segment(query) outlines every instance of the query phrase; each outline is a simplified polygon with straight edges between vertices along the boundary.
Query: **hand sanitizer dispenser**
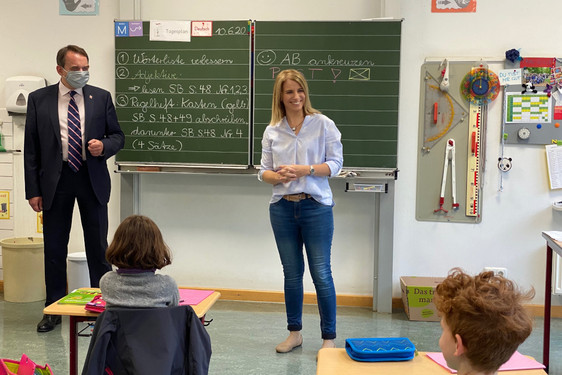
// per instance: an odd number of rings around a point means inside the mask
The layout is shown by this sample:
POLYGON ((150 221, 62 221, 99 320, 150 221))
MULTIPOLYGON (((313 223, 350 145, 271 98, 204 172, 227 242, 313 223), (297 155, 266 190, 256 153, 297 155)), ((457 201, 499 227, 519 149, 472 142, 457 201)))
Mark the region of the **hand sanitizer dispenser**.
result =
POLYGON ((27 109, 27 102, 29 93, 38 89, 46 86, 46 81, 44 78, 33 76, 14 76, 6 79, 5 93, 6 101, 6 109, 9 115, 20 114, 25 114, 27 109))

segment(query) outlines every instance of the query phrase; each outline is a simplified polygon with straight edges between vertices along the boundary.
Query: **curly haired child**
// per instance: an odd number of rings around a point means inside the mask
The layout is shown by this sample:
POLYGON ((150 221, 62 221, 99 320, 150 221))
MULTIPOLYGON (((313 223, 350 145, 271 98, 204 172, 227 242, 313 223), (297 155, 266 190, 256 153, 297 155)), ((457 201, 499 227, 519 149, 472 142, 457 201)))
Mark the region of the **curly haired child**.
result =
POLYGON ((507 361, 530 334, 532 330, 532 318, 522 303, 531 299, 534 295, 534 290, 523 292, 511 281, 492 272, 483 272, 475 276, 470 276, 458 268, 453 268, 445 280, 437 286, 434 298, 435 305, 441 316, 442 333, 439 344, 449 367, 457 370, 459 375, 470 374, 493 374, 507 361))

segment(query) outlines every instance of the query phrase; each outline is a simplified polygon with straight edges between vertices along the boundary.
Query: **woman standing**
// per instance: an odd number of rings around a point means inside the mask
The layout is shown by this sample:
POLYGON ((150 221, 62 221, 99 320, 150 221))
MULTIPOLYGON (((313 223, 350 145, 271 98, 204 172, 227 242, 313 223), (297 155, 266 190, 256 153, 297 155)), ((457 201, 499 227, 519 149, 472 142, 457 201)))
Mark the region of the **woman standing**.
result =
POLYGON ((278 353, 286 353, 302 344, 303 275, 304 271, 303 243, 305 248, 310 272, 316 289, 323 342, 322 347, 335 347, 336 327, 336 294, 331 272, 331 247, 334 227, 332 208, 334 204, 328 178, 339 174, 343 163, 341 135, 333 121, 313 108, 310 102, 307 83, 301 72, 294 70, 283 70, 277 77, 274 84, 271 122, 263 134, 261 168, 258 178, 273 185, 273 193, 270 203, 270 219, 283 268, 285 300, 289 337, 275 348, 278 353))

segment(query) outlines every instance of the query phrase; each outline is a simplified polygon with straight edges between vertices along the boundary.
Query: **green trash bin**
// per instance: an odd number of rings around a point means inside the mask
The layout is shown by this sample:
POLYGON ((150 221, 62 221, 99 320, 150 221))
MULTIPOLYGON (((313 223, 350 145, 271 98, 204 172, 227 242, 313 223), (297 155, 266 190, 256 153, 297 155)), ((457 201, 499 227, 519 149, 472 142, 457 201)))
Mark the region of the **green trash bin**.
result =
POLYGON ((36 237, 22 237, 20 238, 9 238, 1 240, 3 266, 4 286, 4 300, 10 302, 34 302, 46 299, 44 275, 44 262, 43 239, 36 237))

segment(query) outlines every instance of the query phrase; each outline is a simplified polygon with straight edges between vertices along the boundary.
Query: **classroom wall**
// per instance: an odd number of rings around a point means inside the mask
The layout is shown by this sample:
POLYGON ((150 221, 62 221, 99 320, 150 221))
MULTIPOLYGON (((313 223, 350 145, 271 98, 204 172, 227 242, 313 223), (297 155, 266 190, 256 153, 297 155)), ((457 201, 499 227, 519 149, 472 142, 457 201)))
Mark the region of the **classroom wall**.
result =
MULTIPOLYGON (((100 15, 96 17, 59 17, 57 4, 40 0, 5 0, 0 3, 0 44, 3 48, 0 63, 0 109, 4 100, 3 85, 6 77, 25 74, 45 76, 50 84, 57 81, 54 56, 59 47, 68 43, 81 44, 91 53, 92 83, 113 91, 113 19, 130 19, 137 15, 144 19, 354 20, 384 16, 403 18, 398 167, 400 171, 395 187, 393 297, 400 297, 399 277, 403 275, 440 276, 456 265, 477 273, 485 266, 507 267, 509 276, 525 287, 534 286, 537 291, 534 303, 542 303, 544 296, 545 243, 540 231, 561 229, 562 217, 551 209, 551 202, 561 200, 562 192, 549 190, 546 175, 544 147, 506 145, 505 155, 513 158, 513 169, 503 177, 503 191, 499 192, 499 174, 496 163, 500 150, 501 97, 489 106, 485 175, 483 187, 482 222, 478 224, 419 222, 415 219, 417 144, 421 64, 426 56, 486 58, 499 66, 506 50, 519 47, 523 56, 554 56, 562 54, 552 26, 524 19, 524 12, 534 4, 521 0, 478 0, 476 14, 432 14, 429 1, 410 0, 374 2, 370 0, 330 1, 287 1, 282 4, 271 1, 240 1, 230 9, 221 1, 193 2, 173 0, 165 2, 143 0, 100 1, 100 15)), ((267 207, 271 187, 248 176, 198 175, 142 175, 140 179, 140 212, 155 218, 174 252, 174 264, 164 270, 176 278, 180 285, 223 288, 281 291, 282 287, 281 269, 268 220, 267 207)), ((336 203, 335 211, 336 230, 333 249, 333 270, 338 294, 372 294, 375 211, 374 198, 367 194, 345 193, 343 181, 333 180, 332 185, 336 203)), ((110 232, 119 222, 119 176, 115 176, 110 212, 110 232)), ((562 4, 556 0, 543 0, 541 11, 556 14, 562 10, 562 4)), ((80 226, 75 219, 71 248, 81 250, 80 226)), ((15 216, 30 211, 24 201, 16 204, 15 216)), ((306 291, 315 290, 307 275, 306 291)))
MULTIPOLYGON (((497 165, 500 149, 502 100, 501 96, 489 106, 485 173, 483 187, 482 222, 478 224, 466 224, 419 222, 415 220, 415 205, 412 199, 416 193, 416 161, 419 154, 417 136, 419 110, 420 68, 426 56, 455 57, 466 56, 470 59, 503 61, 506 49, 520 48, 522 57, 549 57, 562 55, 558 33, 548 23, 541 27, 527 15, 537 13, 538 3, 521 0, 477 0, 477 13, 455 14, 430 13, 430 1, 404 0, 400 2, 400 17, 404 17, 403 32, 399 135, 399 159, 400 177, 396 185, 394 271, 394 295, 398 295, 398 276, 403 275, 443 275, 453 266, 461 266, 470 272, 477 272, 486 266, 507 267, 509 277, 526 287, 533 286, 537 292, 534 302, 542 305, 544 298, 545 244, 540 231, 562 229, 562 217, 559 212, 553 212, 551 205, 562 197, 562 191, 549 191, 544 146, 505 145, 505 156, 513 158, 513 169, 503 175, 503 191, 499 192, 500 174, 497 165)), ((562 9, 562 3, 556 0, 540 1, 540 13, 558 14, 562 9)), ((502 64, 495 64, 498 70, 502 64)))
MULTIPOLYGON (((106 88, 109 92, 114 92, 114 72, 113 20, 119 17, 119 2, 101 0, 99 16, 85 16, 79 17, 59 16, 59 1, 23 0, 5 0, 0 2, 0 109, 3 113, 5 105, 5 82, 7 77, 26 75, 45 77, 48 84, 58 83, 59 77, 56 71, 56 52, 66 44, 77 44, 83 46, 90 56, 91 73, 90 84, 106 88)), ((14 198, 12 214, 14 223, 12 235, 17 237, 40 236, 37 232, 36 216, 25 199, 23 172, 23 153, 13 155, 14 179, 14 198)), ((119 222, 119 176, 113 174, 112 179, 113 188, 111 201, 109 206, 110 218, 110 234, 114 231, 119 222)), ((84 251, 83 238, 78 212, 76 207, 69 248, 70 253, 84 251)), ((13 116, 13 148, 23 149, 24 115, 13 116)), ((2 126, 0 130, 4 134, 7 130, 2 126)))

